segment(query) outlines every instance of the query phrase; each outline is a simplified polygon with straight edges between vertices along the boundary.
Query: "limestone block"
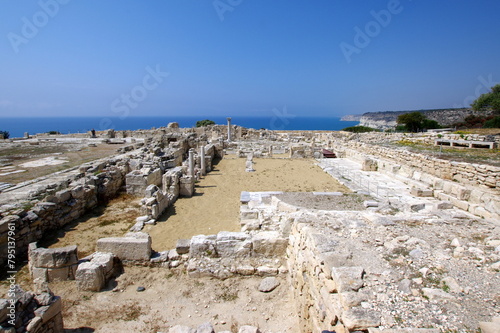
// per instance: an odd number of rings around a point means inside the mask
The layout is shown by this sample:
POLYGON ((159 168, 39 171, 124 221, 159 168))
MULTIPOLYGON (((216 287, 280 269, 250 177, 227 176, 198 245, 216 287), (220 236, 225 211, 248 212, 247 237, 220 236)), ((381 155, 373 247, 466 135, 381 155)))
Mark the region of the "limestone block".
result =
POLYGON ((236 272, 241 275, 247 276, 252 275, 255 273, 255 269, 253 266, 247 265, 243 265, 245 266, 239 266, 236 268, 236 272))
POLYGON ((8 215, 0 220, 0 233, 2 233, 7 232, 9 228, 9 224, 12 225, 18 226, 18 222, 20 221, 20 217, 16 215, 8 215))
POLYGON ((260 255, 269 256, 280 256, 285 254, 288 243, 288 239, 280 237, 279 232, 275 231, 265 231, 254 234, 252 238, 253 248, 253 252, 260 255))
POLYGON ((190 197, 194 194, 195 188, 195 181, 194 177, 190 176, 183 176, 179 181, 179 193, 181 196, 190 197))
POLYGON ((280 284, 279 280, 274 277, 265 277, 261 282, 258 289, 262 292, 270 292, 277 288, 280 284))
POLYGON ((250 219, 258 219, 258 211, 256 210, 249 209, 245 207, 241 206, 243 207, 240 207, 240 218, 241 220, 250 219))
POLYGON ((58 202, 64 202, 70 199, 71 197, 71 190, 62 190, 57 192, 56 191, 55 195, 57 199, 58 202))
POLYGON ((452 209, 454 205, 447 201, 443 201, 436 204, 436 209, 441 210, 443 210, 452 209))
POLYGON ((198 235, 191 238, 190 249, 189 254, 190 258, 207 256, 212 257, 216 256, 216 235, 205 236, 207 235, 198 235))
POLYGON ((34 311, 36 317, 41 317, 43 323, 46 323, 57 315, 61 313, 62 309, 62 302, 60 297, 56 296, 54 296, 51 304, 47 306, 43 306, 39 308, 34 311))
POLYGON ((122 260, 149 260, 151 256, 151 238, 148 234, 140 232, 135 233, 129 233, 124 237, 101 238, 97 242, 97 251, 111 253, 122 260))
POLYGON ((465 189, 467 188, 460 187, 457 192, 457 198, 460 200, 468 201, 470 198, 471 194, 471 190, 465 189))
POLYGON ((35 246, 30 246, 29 251, 29 255, 30 265, 41 268, 41 267, 48 268, 57 268, 77 264, 78 260, 77 253, 77 246, 73 245, 61 248, 53 248, 49 249, 43 248, 37 248, 35 243, 35 246))
POLYGON ((33 280, 39 278, 43 281, 48 281, 47 270, 47 268, 44 268, 30 267, 30 273, 33 280))
POLYGON ((417 197, 433 197, 433 190, 429 189, 422 189, 414 187, 412 187, 410 194, 417 197))
POLYGON ((460 200, 453 197, 451 199, 451 203, 456 207, 465 211, 467 211, 469 208, 469 203, 465 201, 460 200))
POLYGON ((349 331, 356 330, 366 330, 370 327, 375 327, 380 326, 380 315, 372 311, 367 310, 362 308, 351 308, 343 313, 342 317, 342 321, 345 326, 349 331))
POLYGON ((156 185, 152 184, 146 187, 145 193, 145 197, 152 197, 159 189, 156 185))
POLYGON ((181 259, 181 255, 178 253, 176 249, 172 249, 168 251, 168 260, 173 261, 177 261, 181 259))
POLYGON ((189 239, 178 239, 176 245, 176 250, 178 254, 185 254, 189 253, 190 248, 190 244, 191 240, 189 239))
POLYGON ((454 297, 448 293, 440 289, 430 288, 422 288, 422 290, 423 294, 431 300, 450 300, 454 299, 454 297))
POLYGON ((252 242, 249 235, 243 232, 230 232, 222 231, 217 234, 216 243, 216 249, 218 256, 223 257, 238 257, 247 256, 250 254, 252 247, 252 242))
POLYGON ((365 158, 362 163, 362 170, 365 171, 377 171, 378 169, 378 165, 377 161, 373 160, 374 159, 365 158))
POLYGON ((77 289, 85 291, 100 291, 104 286, 105 282, 105 278, 104 273, 102 268, 99 264, 91 262, 84 262, 79 265, 76 273, 76 277, 77 289))
POLYGON ((368 301, 368 294, 361 292, 356 292, 350 291, 348 292, 343 292, 338 295, 340 295, 339 299, 341 304, 345 310, 358 306, 363 302, 368 301))
POLYGON ((333 281, 336 283, 338 292, 352 291, 356 291, 360 289, 363 285, 363 280, 364 268, 357 266, 352 267, 334 267, 331 274, 333 281))
POLYGON ((260 266, 258 267, 257 268, 257 274, 261 276, 273 276, 278 274, 278 269, 274 267, 264 266, 260 266))
POLYGON ((70 280, 74 279, 74 276, 71 271, 70 266, 65 266, 67 267, 55 268, 47 268, 47 280, 48 282, 59 281, 63 281, 70 280))
POLYGON ((240 220, 240 224, 242 228, 241 230, 243 231, 247 231, 258 230, 261 228, 261 223, 259 219, 247 219, 243 220, 244 219, 240 220))
POLYGON ((107 253, 97 252, 93 254, 91 262, 96 264, 100 266, 103 270, 104 275, 106 279, 110 278, 114 273, 114 255, 111 253, 107 253))

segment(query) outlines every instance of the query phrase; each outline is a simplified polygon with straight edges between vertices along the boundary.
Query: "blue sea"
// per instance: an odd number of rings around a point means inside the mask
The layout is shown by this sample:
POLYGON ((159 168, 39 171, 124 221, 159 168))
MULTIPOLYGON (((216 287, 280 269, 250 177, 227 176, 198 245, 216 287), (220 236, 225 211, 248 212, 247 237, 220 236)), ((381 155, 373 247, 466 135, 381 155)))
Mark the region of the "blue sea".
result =
MULTIPOLYGON (((85 133, 93 129, 97 131, 109 129, 122 130, 130 130, 147 129, 164 127, 171 122, 178 122, 181 128, 186 128, 194 127, 198 120, 208 119, 213 120, 216 124, 227 125, 226 117, 194 117, 190 117, 128 117, 122 119, 118 117, 68 117, 46 118, 0 118, 0 131, 8 131, 11 138, 22 137, 26 131, 31 135, 39 133, 43 133, 51 131, 57 131, 63 134, 76 133, 85 133)), ((232 124, 248 128, 260 129, 263 128, 273 130, 328 130, 332 131, 339 130, 349 126, 353 126, 358 124, 358 122, 348 121, 341 121, 339 117, 298 117, 282 116, 278 114, 271 117, 232 117, 232 124)))

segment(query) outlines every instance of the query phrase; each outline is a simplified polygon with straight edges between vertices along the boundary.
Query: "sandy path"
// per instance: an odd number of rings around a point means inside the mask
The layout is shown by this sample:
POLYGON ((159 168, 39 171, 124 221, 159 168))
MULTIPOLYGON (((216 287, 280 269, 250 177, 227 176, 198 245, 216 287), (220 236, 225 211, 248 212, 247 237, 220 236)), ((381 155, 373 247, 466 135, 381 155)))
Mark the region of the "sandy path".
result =
POLYGON ((202 234, 215 234, 220 231, 240 231, 239 220, 238 222, 240 204, 239 200, 241 191, 278 191, 295 192, 334 191, 349 192, 349 190, 340 184, 320 168, 314 164, 314 160, 294 159, 255 159, 254 172, 245 172, 245 159, 227 156, 214 166, 214 170, 196 184, 196 195, 191 198, 181 198, 171 207, 167 211, 156 226, 148 226, 143 230, 151 235, 153 242, 153 249, 157 251, 167 250, 175 247, 177 239, 190 238, 195 235, 202 234))

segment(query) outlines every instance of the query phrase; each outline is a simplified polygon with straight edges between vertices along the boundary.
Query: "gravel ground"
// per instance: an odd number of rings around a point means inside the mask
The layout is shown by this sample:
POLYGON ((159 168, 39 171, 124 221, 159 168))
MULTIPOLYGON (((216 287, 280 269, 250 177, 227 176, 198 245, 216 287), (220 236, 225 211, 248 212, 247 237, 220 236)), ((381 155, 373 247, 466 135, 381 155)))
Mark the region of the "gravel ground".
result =
POLYGON ((365 209, 363 202, 368 200, 372 200, 371 196, 353 193, 343 194, 340 193, 336 194, 315 194, 308 192, 307 193, 301 192, 288 192, 276 196, 281 200, 286 203, 296 206, 309 209, 344 211, 351 211, 349 210, 357 211, 365 209))

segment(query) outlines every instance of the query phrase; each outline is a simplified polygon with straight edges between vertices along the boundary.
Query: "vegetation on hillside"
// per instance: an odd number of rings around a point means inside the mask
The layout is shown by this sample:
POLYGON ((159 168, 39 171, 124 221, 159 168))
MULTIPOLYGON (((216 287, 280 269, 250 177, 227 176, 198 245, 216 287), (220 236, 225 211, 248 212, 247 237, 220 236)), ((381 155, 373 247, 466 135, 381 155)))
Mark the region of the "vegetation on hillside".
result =
POLYGON ((201 120, 196 122, 196 127, 202 127, 210 125, 215 125, 215 122, 211 120, 205 119, 206 120, 201 120))
POLYGON ((480 96, 473 102, 471 106, 472 106, 473 110, 478 111, 493 110, 496 114, 500 114, 500 83, 491 88, 491 91, 480 96))
POLYGON ((8 139, 10 137, 10 133, 7 131, 0 131, 0 135, 4 135, 3 136, 4 139, 8 139))
POLYGON ((353 126, 342 129, 342 131, 346 131, 356 133, 361 133, 379 131, 377 129, 365 126, 353 126))
POLYGON ((478 111, 475 115, 471 115, 465 118, 464 121, 454 124, 454 126, 461 129, 470 128, 500 128, 500 83, 491 88, 490 92, 483 94, 476 99, 471 105, 474 111, 478 111), (485 114, 484 111, 493 111, 493 115, 489 112, 485 114))
POLYGON ((413 113, 408 113, 398 116, 397 123, 403 126, 398 126, 397 130, 403 130, 411 132, 417 132, 430 129, 442 128, 437 121, 428 119, 420 112, 411 112, 413 113))

